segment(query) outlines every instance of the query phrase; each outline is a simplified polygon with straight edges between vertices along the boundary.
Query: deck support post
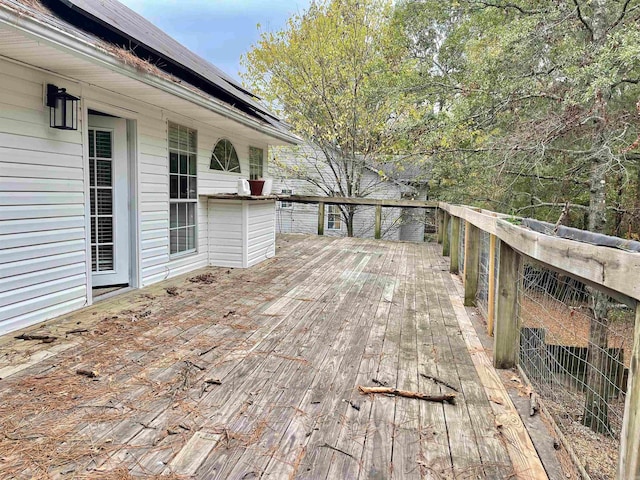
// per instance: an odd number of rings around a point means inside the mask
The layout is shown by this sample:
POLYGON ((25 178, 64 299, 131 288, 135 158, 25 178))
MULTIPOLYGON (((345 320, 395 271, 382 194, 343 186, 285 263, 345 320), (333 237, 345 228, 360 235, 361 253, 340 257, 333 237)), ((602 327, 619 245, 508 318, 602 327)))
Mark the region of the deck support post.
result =
POLYGON ((318 205, 318 235, 320 236, 324 235, 325 211, 325 206, 324 202, 319 202, 318 205))
POLYGON ((496 236, 490 233, 489 254, 488 289, 487 331, 489 336, 493 336, 495 313, 495 303, 496 299, 495 292, 495 276, 496 254, 496 236))
POLYGON ((479 228, 467 221, 465 227, 465 245, 464 268, 464 306, 475 306, 479 275, 480 233, 479 228))
POLYGON ((628 379, 623 420, 622 424, 618 474, 617 479, 631 479, 640 478, 640 436, 638 432, 640 428, 640 302, 636 302, 635 324, 629 374, 628 379))
POLYGON ((497 289, 497 308, 495 314, 494 341, 494 368, 507 369, 515 367, 517 362, 519 339, 519 328, 518 295, 521 290, 519 286, 522 266, 522 256, 505 242, 500 242, 500 258, 498 270, 497 289))
POLYGON ((435 210, 436 223, 437 239, 437 243, 442 243, 443 235, 443 213, 444 211, 439 208, 435 210))
POLYGON ((375 211, 375 234, 374 232, 375 239, 381 239, 382 214, 382 207, 381 205, 377 205, 375 211))
POLYGON ((457 274, 459 273, 459 257, 460 235, 460 223, 461 219, 458 217, 452 216, 450 217, 451 227, 451 234, 449 239, 450 245, 450 273, 457 274))
POLYGON ((443 219, 442 223, 443 227, 442 232, 442 238, 443 256, 450 256, 450 243, 449 228, 450 214, 446 210, 443 214, 443 219))

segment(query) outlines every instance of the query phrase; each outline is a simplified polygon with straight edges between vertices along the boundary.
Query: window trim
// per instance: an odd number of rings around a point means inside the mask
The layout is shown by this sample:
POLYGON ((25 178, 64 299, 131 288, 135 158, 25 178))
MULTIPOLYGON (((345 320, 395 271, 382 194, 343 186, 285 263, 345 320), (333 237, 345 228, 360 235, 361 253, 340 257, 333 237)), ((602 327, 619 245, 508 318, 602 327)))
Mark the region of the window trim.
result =
POLYGON ((168 183, 169 207, 168 243, 169 259, 172 260, 184 257, 195 255, 199 253, 199 244, 198 240, 199 236, 198 211, 199 210, 198 193, 199 180, 198 179, 198 133, 197 129, 175 122, 167 120, 167 161, 169 181, 168 183), (171 208, 172 204, 194 204, 194 248, 184 250, 171 253, 171 232, 192 226, 187 224, 183 227, 171 227, 171 208), (183 174, 179 173, 180 167, 179 154, 195 155, 195 176, 189 173, 185 174, 189 178, 195 178, 196 182, 195 198, 171 198, 171 155, 172 151, 178 153, 178 172, 173 175, 186 176, 183 174), (193 150, 184 150, 170 146, 170 130, 173 126, 195 132, 195 145, 193 150))
MULTIPOLYGON (((285 200, 280 200, 279 203, 279 208, 289 210, 293 208, 293 202, 292 202, 285 200)), ((280 193, 284 195, 284 194, 293 195, 294 193, 294 189, 292 188, 284 188, 280 190, 280 193)))
MULTIPOLYGON (((242 175, 242 163, 238 154, 238 151, 233 143, 228 137, 222 137, 217 139, 212 148, 209 160, 209 170, 218 173, 230 174, 235 175, 242 175), (212 166, 214 159, 215 150, 219 143, 225 141, 232 147, 238 161, 238 170, 229 170, 224 168, 220 169, 214 168, 212 166)), ((214 160, 222 167, 224 167, 216 155, 214 160)))
POLYGON ((265 159, 264 153, 264 149, 259 147, 249 146, 249 180, 263 179, 264 177, 265 164, 264 157, 265 159), (260 152, 260 159, 259 166, 260 174, 254 178, 254 167, 259 165, 254 164, 254 160, 253 153, 257 151, 260 152))
MULTIPOLYGON (((342 213, 338 205, 332 204, 326 205, 327 209, 326 213, 327 221, 327 227, 326 225, 327 230, 336 231, 342 231, 342 213), (337 215, 338 222, 338 227, 329 227, 331 215, 337 215), (331 211, 332 207, 336 209, 336 211, 331 211)), ((333 223, 336 224, 335 218, 333 223)))

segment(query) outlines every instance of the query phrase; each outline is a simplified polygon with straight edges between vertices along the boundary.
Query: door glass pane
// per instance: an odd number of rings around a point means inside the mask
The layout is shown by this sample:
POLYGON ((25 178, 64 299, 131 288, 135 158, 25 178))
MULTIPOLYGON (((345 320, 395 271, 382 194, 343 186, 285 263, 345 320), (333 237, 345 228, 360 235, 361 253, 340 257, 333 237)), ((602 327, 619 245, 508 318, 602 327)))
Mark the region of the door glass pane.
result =
POLYGON ((97 215, 111 215, 113 210, 113 205, 112 190, 104 188, 102 189, 97 189, 97 215))
POLYGON ((104 131, 96 130, 95 133, 96 138, 95 143, 95 154, 97 158, 105 158, 109 159, 112 158, 112 135, 110 131, 104 131))
POLYGON ((112 160, 96 160, 96 186, 112 186, 112 160))
POLYGON ((99 271, 104 271, 113 270, 113 245, 99 245, 98 248, 99 255, 98 258, 98 267, 99 271))

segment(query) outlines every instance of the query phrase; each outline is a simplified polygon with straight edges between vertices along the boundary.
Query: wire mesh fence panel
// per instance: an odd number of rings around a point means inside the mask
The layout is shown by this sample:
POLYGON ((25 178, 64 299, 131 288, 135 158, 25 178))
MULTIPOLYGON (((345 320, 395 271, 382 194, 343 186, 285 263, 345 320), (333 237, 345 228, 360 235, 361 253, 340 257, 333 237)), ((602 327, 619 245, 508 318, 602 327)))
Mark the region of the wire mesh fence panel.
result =
POLYGON ((490 246, 490 234, 481 230, 480 235, 479 264, 478 285, 476 295, 476 304, 486 320, 488 313, 489 287, 490 246))
POLYGON ((619 437, 622 425, 626 387, 633 339, 634 313, 630 308, 572 278, 545 268, 531 261, 524 264, 519 284, 520 345, 519 356, 520 365, 580 458, 589 462, 589 470, 593 478, 614 478, 619 446, 619 437))
POLYGON ((465 258, 464 254, 465 252, 465 236, 466 222, 462 219, 460 220, 459 237, 459 270, 461 274, 464 273, 464 264, 465 258))

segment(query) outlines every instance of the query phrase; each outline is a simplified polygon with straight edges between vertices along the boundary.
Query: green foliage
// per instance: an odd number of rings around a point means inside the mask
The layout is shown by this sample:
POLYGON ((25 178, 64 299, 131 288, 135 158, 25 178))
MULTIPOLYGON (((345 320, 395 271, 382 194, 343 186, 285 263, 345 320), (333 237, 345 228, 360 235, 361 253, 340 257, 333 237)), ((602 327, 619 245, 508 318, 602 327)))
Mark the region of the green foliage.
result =
POLYGON ((637 192, 638 158, 634 143, 638 137, 636 102, 640 94, 640 32, 630 11, 639 8, 636 2, 588 1, 568 2, 545 0, 498 1, 406 0, 398 5, 394 17, 407 43, 407 62, 416 66, 408 83, 415 85, 413 101, 425 108, 425 115, 406 124, 406 135, 414 139, 418 149, 433 158, 433 187, 438 197, 508 211, 514 211, 555 221, 564 203, 570 202, 575 225, 619 233, 621 221, 638 228, 637 192), (613 213, 624 209, 623 216, 613 213))

